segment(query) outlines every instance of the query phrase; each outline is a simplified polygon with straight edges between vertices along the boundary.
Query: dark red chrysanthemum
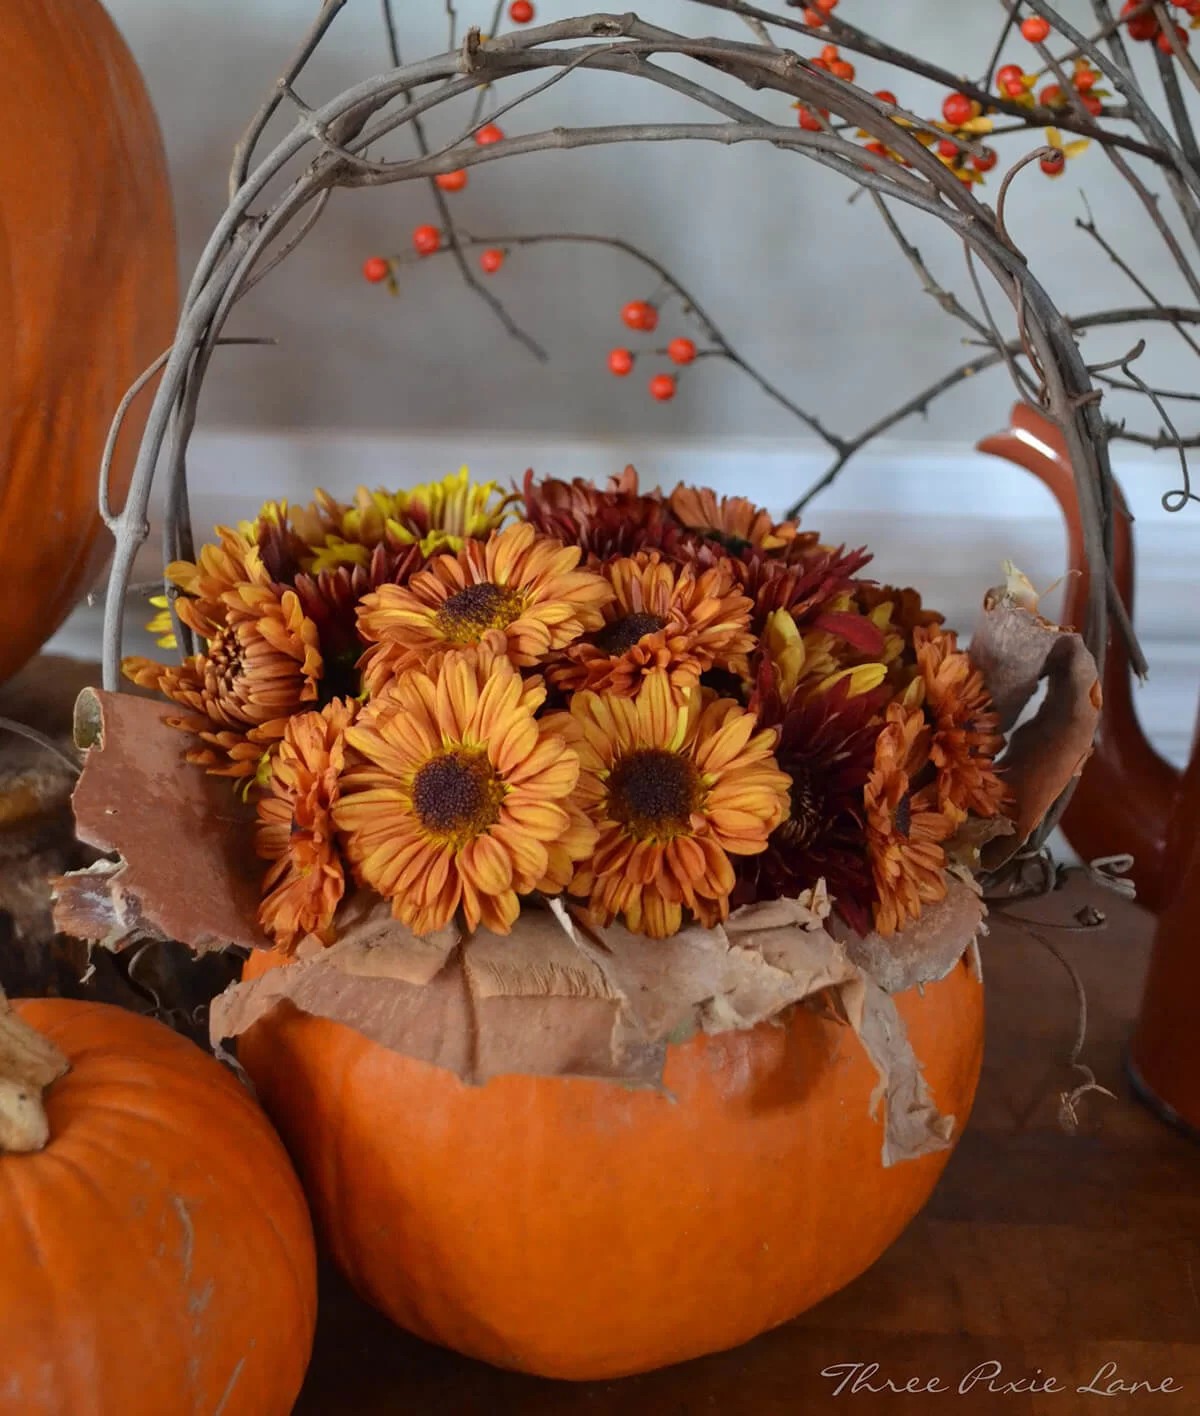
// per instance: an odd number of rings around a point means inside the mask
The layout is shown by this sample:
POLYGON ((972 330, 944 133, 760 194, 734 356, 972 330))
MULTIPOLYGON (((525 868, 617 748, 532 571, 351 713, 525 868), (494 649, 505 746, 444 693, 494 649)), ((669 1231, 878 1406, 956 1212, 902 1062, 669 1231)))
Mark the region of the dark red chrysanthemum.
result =
POLYGON ((824 879, 837 911, 861 934, 870 931, 873 888, 871 871, 864 848, 863 791, 872 768, 886 690, 852 695, 850 680, 843 679, 824 691, 803 684, 785 704, 779 698, 770 664, 763 665, 751 704, 764 726, 778 726, 781 732, 775 758, 791 780, 789 816, 771 833, 765 853, 737 861, 739 876, 733 904, 796 896, 824 879))
POLYGON ((295 574, 294 588, 304 612, 316 626, 325 670, 322 686, 322 703, 337 697, 356 698, 362 691, 357 663, 368 642, 359 632, 357 621, 358 605, 364 596, 385 584, 404 585, 426 561, 417 545, 398 548, 380 544, 374 548, 367 566, 343 565, 314 574, 295 574))
POLYGON ((833 625, 817 625, 817 618, 830 601, 851 589, 858 574, 873 557, 865 548, 848 551, 843 547, 814 546, 790 558, 779 559, 751 556, 744 560, 743 588, 755 603, 753 621, 756 631, 761 632, 768 615, 779 609, 787 610, 800 626, 825 628, 838 632, 833 625))
POLYGON ((639 489, 637 472, 629 466, 618 476, 611 477, 603 490, 580 478, 567 482, 550 478, 535 483, 532 469, 525 473, 522 492, 525 518, 543 535, 555 537, 567 544, 580 546, 592 562, 632 555, 639 550, 664 548, 670 536, 681 528, 659 491, 645 493, 639 489))

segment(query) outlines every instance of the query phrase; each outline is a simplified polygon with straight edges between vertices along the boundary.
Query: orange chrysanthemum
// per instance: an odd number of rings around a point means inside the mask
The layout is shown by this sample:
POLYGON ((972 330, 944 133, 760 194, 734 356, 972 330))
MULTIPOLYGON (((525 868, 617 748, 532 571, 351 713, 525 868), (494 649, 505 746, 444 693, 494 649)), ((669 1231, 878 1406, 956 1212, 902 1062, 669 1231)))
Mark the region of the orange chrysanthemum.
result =
POLYGON ((914 783, 929 761, 930 731, 921 708, 889 703, 885 723, 876 741, 873 766, 864 790, 867 845, 875 888, 874 922, 876 930, 886 937, 920 914, 923 905, 944 898, 946 892, 944 843, 964 817, 953 806, 939 807, 936 782, 914 791, 914 783))
POLYGON ((187 758, 218 775, 254 777, 264 753, 283 737, 288 718, 318 698, 322 666, 315 625, 303 614, 297 595, 288 590, 279 597, 269 590, 244 585, 225 596, 228 622, 209 639, 207 653, 192 656, 177 666, 165 666, 141 657, 127 657, 122 666, 126 676, 141 686, 155 689, 190 711, 185 716, 166 719, 170 725, 197 735, 202 745, 188 751, 187 758))
POLYGON ((689 564, 681 567, 665 562, 656 550, 609 562, 601 571, 613 589, 614 599, 603 609, 604 627, 565 649, 563 660, 548 672, 552 684, 565 691, 588 689, 631 697, 648 674, 664 670, 677 694, 698 686, 701 673, 710 668, 745 668, 745 658, 756 644, 749 630, 750 599, 740 593, 727 566, 719 566, 699 572, 689 564))
POLYGON ((577 798, 599 831, 596 849, 576 871, 570 893, 587 897, 592 914, 605 925, 620 915, 631 930, 661 939, 680 930, 685 907, 709 927, 726 917, 735 878, 730 856, 758 854, 787 811, 790 780, 774 760, 775 730, 758 731, 755 716, 731 700, 717 699, 701 710, 699 693, 689 694, 683 704, 677 703, 665 671, 648 675, 635 699, 583 691, 572 698, 568 717, 582 768, 577 798))
POLYGON ((958 650, 955 632, 920 626, 914 630, 914 647, 925 690, 925 707, 934 724, 929 756, 937 769, 938 802, 987 817, 998 814, 1007 793, 994 768, 994 759, 1004 745, 997 717, 981 673, 972 663, 967 653, 958 650))
POLYGON ((196 562, 176 561, 166 567, 166 576, 182 591, 175 604, 181 621, 206 640, 213 640, 226 625, 228 617, 225 597, 245 586, 269 587, 270 579, 253 536, 223 527, 216 527, 219 544, 206 544, 201 548, 196 562))
POLYGON ((782 550, 797 534, 796 524, 790 521, 776 524, 767 511, 743 497, 718 497, 711 489, 690 487, 679 483, 668 499, 670 510, 687 530, 720 544, 735 554, 752 547, 762 551, 782 550))
POLYGON ((517 667, 529 667, 603 624, 600 608, 613 597, 609 584, 596 572, 578 569, 581 550, 537 535, 532 526, 520 522, 482 542, 469 542, 455 555, 441 555, 403 586, 387 585, 363 599, 359 613, 359 631, 372 646, 363 659, 363 679, 371 693, 378 693, 395 675, 412 666, 430 665, 439 654, 457 648, 476 646, 498 631, 506 655, 517 667))
POLYGON ((316 933, 326 944, 333 942, 332 922, 345 888, 345 873, 337 845, 332 812, 339 798, 339 776, 345 765, 345 730, 354 719, 355 705, 345 700, 334 700, 321 711, 304 712, 290 719, 275 758, 268 795, 258 802, 257 854, 272 863, 263 881, 264 896, 259 909, 259 921, 281 950, 291 953, 300 937, 316 933))
POLYGON ((541 679, 523 680, 510 661, 485 649, 470 653, 450 652, 429 672, 412 668, 372 702, 345 736, 366 763, 346 770, 334 815, 348 855, 362 881, 392 902, 393 914, 422 935, 448 924, 460 906, 468 929, 483 924, 496 933, 508 934, 519 913, 519 897, 536 889, 552 892, 562 889, 576 863, 594 847, 595 830, 570 800, 579 776, 579 761, 560 727, 534 716, 545 699, 541 679))

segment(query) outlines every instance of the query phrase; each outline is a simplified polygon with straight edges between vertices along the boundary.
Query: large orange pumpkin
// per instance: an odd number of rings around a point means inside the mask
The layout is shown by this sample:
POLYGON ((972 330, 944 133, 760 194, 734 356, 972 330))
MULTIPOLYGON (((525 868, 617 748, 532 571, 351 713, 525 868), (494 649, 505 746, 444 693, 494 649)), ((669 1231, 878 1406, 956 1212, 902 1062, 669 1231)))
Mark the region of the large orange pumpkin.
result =
POLYGON ((244 1088, 210 1056, 158 1023, 106 1005, 52 999, 13 1004, 16 1024, 0 999, 0 1413, 15 1416, 283 1416, 292 1409, 310 1354, 316 1314, 315 1250, 304 1196, 279 1140, 244 1088), (57 1045, 70 1067, 44 1096, 50 1137, 42 1150, 27 1150, 46 1134, 14 1138, 20 1103, 31 1095, 3 1080, 7 1063, 21 1047, 57 1045))
MULTIPOLYGON (((140 75, 119 34, 97 0, 4 0, 0 14, 0 229, 0 558, 4 588, 0 681, 12 674, 60 624, 108 551, 96 510, 98 465, 111 418, 127 386, 171 341, 176 315, 176 253, 170 197, 160 133, 140 75)), ((113 503, 119 509, 147 407, 142 400, 128 422, 114 479, 113 503)))
MULTIPOLYGON (((664 1094, 596 1081, 511 1075, 472 1088, 447 1071, 385 1049, 346 1026, 302 1013, 286 1002, 255 1024, 240 1040, 239 1055, 297 1162, 320 1233, 358 1291, 412 1333, 502 1366, 564 1379, 606 1378, 641 1371, 735 1345, 794 1316, 856 1277, 886 1249, 928 1198, 949 1152, 881 1166, 882 1123, 868 1114, 876 1074, 852 1030, 799 1006, 779 1025, 691 1040, 668 1051, 664 1094)), ((944 980, 896 999, 939 1109, 966 1124, 983 1054, 983 988, 963 961, 944 980)), ((255 977, 279 962, 267 954, 253 956, 244 976, 255 977)))

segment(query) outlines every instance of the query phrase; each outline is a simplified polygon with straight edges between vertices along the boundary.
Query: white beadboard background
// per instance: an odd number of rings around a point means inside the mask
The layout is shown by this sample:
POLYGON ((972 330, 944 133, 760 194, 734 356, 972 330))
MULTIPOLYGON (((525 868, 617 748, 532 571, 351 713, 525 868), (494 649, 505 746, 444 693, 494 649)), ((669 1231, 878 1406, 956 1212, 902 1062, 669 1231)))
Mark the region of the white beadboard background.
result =
MULTIPOLYGON (((688 481, 751 497, 779 512, 824 466, 821 448, 797 442, 740 440, 735 442, 650 440, 621 433, 585 440, 502 433, 358 434, 342 430, 256 433, 215 429, 196 434, 190 462, 196 535, 212 524, 247 517, 269 496, 306 501, 315 485, 343 494, 358 484, 402 486, 469 465, 474 476, 511 483, 531 465, 539 475, 601 479, 632 461, 648 485, 688 481)), ((958 627, 969 631, 982 592, 999 579, 1001 562, 1009 557, 1041 588, 1054 582, 1064 570, 1065 537, 1051 496, 1030 475, 963 445, 937 443, 924 450, 910 442, 877 445, 846 469, 839 481, 812 505, 805 520, 828 540, 872 547, 876 576, 916 587, 958 627)), ((1160 496, 1176 484, 1169 462, 1124 458, 1118 472, 1137 519, 1138 573, 1136 622, 1152 671, 1137 696, 1143 724, 1160 751, 1179 763, 1188 755, 1200 684, 1200 505, 1172 515, 1161 508, 1160 496)), ((58 651, 93 658, 99 652, 100 606, 84 605, 48 646, 58 651)), ((139 626, 144 614, 139 604, 128 615, 127 649, 155 653, 139 626)), ((156 566, 152 541, 138 571, 150 579, 156 566)), ((1060 602, 1056 591, 1045 600, 1051 614, 1060 602)))

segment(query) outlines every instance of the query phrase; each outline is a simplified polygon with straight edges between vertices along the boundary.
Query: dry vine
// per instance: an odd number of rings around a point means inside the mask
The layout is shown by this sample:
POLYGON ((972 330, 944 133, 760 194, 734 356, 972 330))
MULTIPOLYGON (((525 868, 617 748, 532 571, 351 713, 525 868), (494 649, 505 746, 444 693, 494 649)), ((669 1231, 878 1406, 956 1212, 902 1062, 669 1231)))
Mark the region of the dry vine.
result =
MULTIPOLYGON (((834 19, 823 29, 734 0, 694 0, 695 5, 736 14, 748 22, 749 41, 676 33, 629 14, 588 14, 486 39, 473 29, 447 52, 389 68, 315 107, 299 99, 295 85, 346 0, 325 0, 311 28, 239 143, 231 176, 229 205, 216 225, 186 294, 175 340, 163 363, 124 509, 107 518, 117 541, 107 600, 102 674, 109 690, 119 685, 123 606, 136 554, 148 535, 147 513, 156 474, 165 478, 164 552, 169 559, 192 554, 185 465, 202 380, 236 302, 309 233, 334 190, 415 181, 531 152, 627 142, 766 143, 838 173, 870 194, 926 289, 969 326, 980 355, 853 438, 830 432, 738 354, 690 293, 651 257, 624 242, 610 241, 657 274, 701 319, 717 355, 737 365, 828 443, 838 459, 825 482, 871 437, 988 363, 1003 361, 1063 430, 1078 477, 1087 552, 1093 571, 1084 637, 1101 661, 1111 612, 1127 638, 1136 664, 1143 663, 1108 570, 1113 483, 1099 386, 1076 342, 1079 329, 1137 319, 1156 319, 1180 328, 1200 321, 1200 309, 1168 309, 1160 303, 1070 319, 1058 310, 996 210, 984 203, 920 140, 927 121, 873 96, 772 40, 772 31, 834 39, 847 49, 880 57, 973 94, 1014 119, 1014 130, 1055 122, 1065 130, 1102 136, 1089 113, 1060 113, 1001 100, 834 19), (585 68, 628 76, 688 98, 698 107, 696 120, 528 130, 483 147, 473 142, 490 95, 506 113, 585 68), (938 220, 962 239, 980 295, 984 272, 1013 310, 1018 339, 1004 340, 991 317, 979 319, 938 283, 894 219, 896 205, 938 220), (713 73, 742 83, 748 106, 779 94, 830 116, 815 131, 777 122, 707 85, 713 73), (257 155, 268 121, 284 103, 297 110, 292 128, 265 157, 257 155), (452 140, 437 146, 424 126, 427 115, 444 108, 461 114, 452 140), (415 154, 389 157, 382 148, 405 129, 415 137, 415 154), (883 147, 882 155, 863 150, 859 131, 883 147)), ((1168 133, 1100 45, 1120 42, 1109 17, 1099 37, 1069 39, 1109 75, 1139 136, 1116 135, 1105 151, 1123 163, 1127 154, 1149 159, 1165 173, 1188 217, 1200 213, 1200 178, 1180 143, 1168 133)), ((462 257, 479 239, 448 223, 448 250, 475 289, 482 290, 462 257)), ((1039 0, 1030 5, 1068 36, 1062 17, 1039 0)), ((484 291, 499 318, 524 337, 503 307, 484 291)), ((610 238, 531 235, 506 241, 610 238)), ((107 508, 108 456, 101 471, 102 503, 107 508)), ((456 11, 446 7, 453 38, 456 11)), ((388 26, 397 61, 399 40, 388 26)))
MULTIPOLYGON (((1190 80, 1200 73, 1168 22, 1165 7, 1148 0, 1138 9, 1114 17, 1105 0, 1093 3, 1098 29, 1086 38, 1066 25, 1070 47, 1055 55, 1045 42, 1033 46, 1043 62, 1035 77, 1056 77, 1062 100, 1051 107, 1029 95, 1019 102, 990 89, 998 61, 1018 19, 1021 0, 1002 0, 999 33, 983 79, 970 84, 922 58, 876 39, 830 13, 819 27, 733 0, 693 0, 697 4, 739 16, 768 50, 781 52, 770 29, 835 41, 849 52, 867 55, 904 72, 938 80, 992 112, 1018 120, 992 129, 992 136, 1007 137, 1050 124, 1088 137, 1102 149, 1132 189, 1198 301, 1198 308, 1168 312, 1146 283, 1097 230, 1092 216, 1075 223, 1092 237, 1152 305, 1115 308, 1068 321, 1077 332, 1102 325, 1166 321, 1195 354, 1200 347, 1184 327, 1200 318, 1200 279, 1150 191, 1129 165, 1127 154, 1151 160, 1165 176, 1189 232, 1200 238, 1200 208, 1194 192, 1200 153, 1176 72, 1176 62, 1190 80), (1158 120, 1130 69, 1122 26, 1152 10, 1171 39, 1171 55, 1156 48, 1157 65, 1174 135, 1158 120), (1129 103, 1108 102, 1089 110, 1067 76, 1066 64, 1085 60, 1096 76, 1114 64, 1122 69, 1119 86, 1129 103), (1145 137, 1136 138, 1111 126, 1113 120, 1135 121, 1145 137)), ((828 446, 834 457, 825 471, 787 511, 797 516, 867 444, 975 375, 1003 362, 1025 398, 1039 399, 1040 384, 1023 366, 1031 353, 1025 339, 1003 340, 994 325, 980 318, 937 281, 877 191, 872 194, 882 220, 929 295, 970 330, 967 342, 982 345, 988 353, 960 364, 853 433, 839 433, 826 426, 743 356, 734 352, 718 325, 661 263, 617 235, 544 232, 472 237, 454 217, 451 202, 434 186, 440 235, 472 288, 486 297, 511 331, 525 342, 530 338, 463 262, 463 249, 476 246, 505 250, 534 244, 592 242, 629 255, 657 275, 661 289, 677 296, 695 317, 710 345, 699 357, 721 357, 739 368, 769 396, 828 446)), ((1109 376, 1096 379, 1106 388, 1142 394, 1160 420, 1158 433, 1127 429, 1123 422, 1106 421, 1106 435, 1156 450, 1174 449, 1180 461, 1180 487, 1163 495, 1163 507, 1173 512, 1200 498, 1192 489, 1186 449, 1200 445, 1200 436, 1180 434, 1163 404, 1196 399, 1191 393, 1153 387, 1135 374, 1122 382, 1109 376)), ((891 115, 932 138, 945 138, 945 128, 893 104, 891 115)), ((1003 178, 995 206, 1004 237, 1003 203, 1015 174, 1045 152, 1041 149, 1026 154, 1003 178)), ((961 164, 984 151, 966 129, 954 134, 961 164)), ((380 0, 393 54, 397 53, 392 0, 380 0)), ((825 132, 855 133, 853 123, 821 118, 825 132)), ((410 252, 387 258, 388 271, 424 258, 410 252)), ((489 33, 496 31, 504 6, 496 4, 489 33)), ((476 100, 475 121, 482 115, 483 90, 476 100)), ((1034 10, 1060 19, 1056 12, 1035 5, 1034 10)))

